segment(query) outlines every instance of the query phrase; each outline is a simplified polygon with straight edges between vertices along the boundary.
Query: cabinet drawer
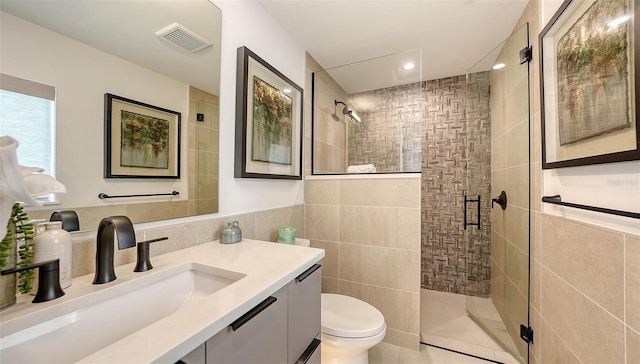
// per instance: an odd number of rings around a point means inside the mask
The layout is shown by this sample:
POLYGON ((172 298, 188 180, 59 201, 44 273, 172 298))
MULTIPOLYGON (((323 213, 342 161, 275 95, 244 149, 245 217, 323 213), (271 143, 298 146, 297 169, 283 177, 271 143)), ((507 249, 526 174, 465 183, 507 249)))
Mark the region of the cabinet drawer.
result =
POLYGON ((296 363, 296 362, 314 339, 319 334, 321 325, 321 266, 316 264, 289 283, 289 302, 288 325, 289 346, 288 349, 288 363, 296 363))
POLYGON ((312 341, 299 359, 294 364, 321 364, 321 341, 317 338, 312 341))
POLYGON ((268 363, 281 364, 287 362, 287 285, 272 296, 275 300, 263 301, 262 305, 255 306, 259 309, 249 311, 249 315, 244 316, 214 336, 206 342, 206 362, 223 364, 234 363, 268 363))

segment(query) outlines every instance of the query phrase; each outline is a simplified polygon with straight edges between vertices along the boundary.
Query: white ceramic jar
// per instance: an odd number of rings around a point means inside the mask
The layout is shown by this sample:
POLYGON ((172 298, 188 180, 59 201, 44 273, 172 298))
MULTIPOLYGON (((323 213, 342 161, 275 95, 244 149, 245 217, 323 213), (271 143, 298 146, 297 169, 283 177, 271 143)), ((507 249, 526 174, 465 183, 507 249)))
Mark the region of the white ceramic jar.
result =
POLYGON ((72 280, 71 260, 72 252, 72 244, 71 235, 66 231, 62 229, 62 222, 47 222, 39 225, 45 227, 44 231, 36 235, 34 242, 34 262, 39 262, 56 259, 60 259, 60 284, 63 289, 71 286, 72 280))

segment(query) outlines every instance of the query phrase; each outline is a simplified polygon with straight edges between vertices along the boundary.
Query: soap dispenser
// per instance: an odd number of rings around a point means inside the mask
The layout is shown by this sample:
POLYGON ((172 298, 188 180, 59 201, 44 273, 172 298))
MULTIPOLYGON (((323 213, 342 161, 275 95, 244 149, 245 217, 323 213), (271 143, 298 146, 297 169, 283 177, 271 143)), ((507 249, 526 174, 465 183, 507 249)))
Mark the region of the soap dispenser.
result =
POLYGON ((232 244, 240 242, 242 239, 242 233, 238 221, 230 221, 225 228, 224 227, 221 233, 220 242, 222 244, 232 244))

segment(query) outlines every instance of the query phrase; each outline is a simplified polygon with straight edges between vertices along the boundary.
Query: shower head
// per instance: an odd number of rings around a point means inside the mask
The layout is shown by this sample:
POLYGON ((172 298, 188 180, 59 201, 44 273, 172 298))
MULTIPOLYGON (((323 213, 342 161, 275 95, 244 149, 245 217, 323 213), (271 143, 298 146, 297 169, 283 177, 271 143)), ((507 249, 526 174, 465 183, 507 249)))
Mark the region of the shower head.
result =
POLYGON ((336 109, 336 108, 338 104, 342 104, 344 106, 342 110, 342 114, 347 116, 355 123, 361 123, 361 119, 354 110, 350 110, 347 105, 343 102, 338 100, 334 100, 334 114, 331 116, 337 121, 338 119, 336 109))

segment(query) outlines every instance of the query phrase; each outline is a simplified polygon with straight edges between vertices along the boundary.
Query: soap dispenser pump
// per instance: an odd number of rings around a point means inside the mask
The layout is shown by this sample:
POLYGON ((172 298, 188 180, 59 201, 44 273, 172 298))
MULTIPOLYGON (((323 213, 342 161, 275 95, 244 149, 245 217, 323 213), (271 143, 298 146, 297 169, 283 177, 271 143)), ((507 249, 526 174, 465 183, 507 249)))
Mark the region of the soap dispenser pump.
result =
POLYGON ((225 228, 224 227, 221 233, 220 242, 222 244, 231 244, 240 242, 242 239, 242 233, 238 221, 230 221, 225 228))

